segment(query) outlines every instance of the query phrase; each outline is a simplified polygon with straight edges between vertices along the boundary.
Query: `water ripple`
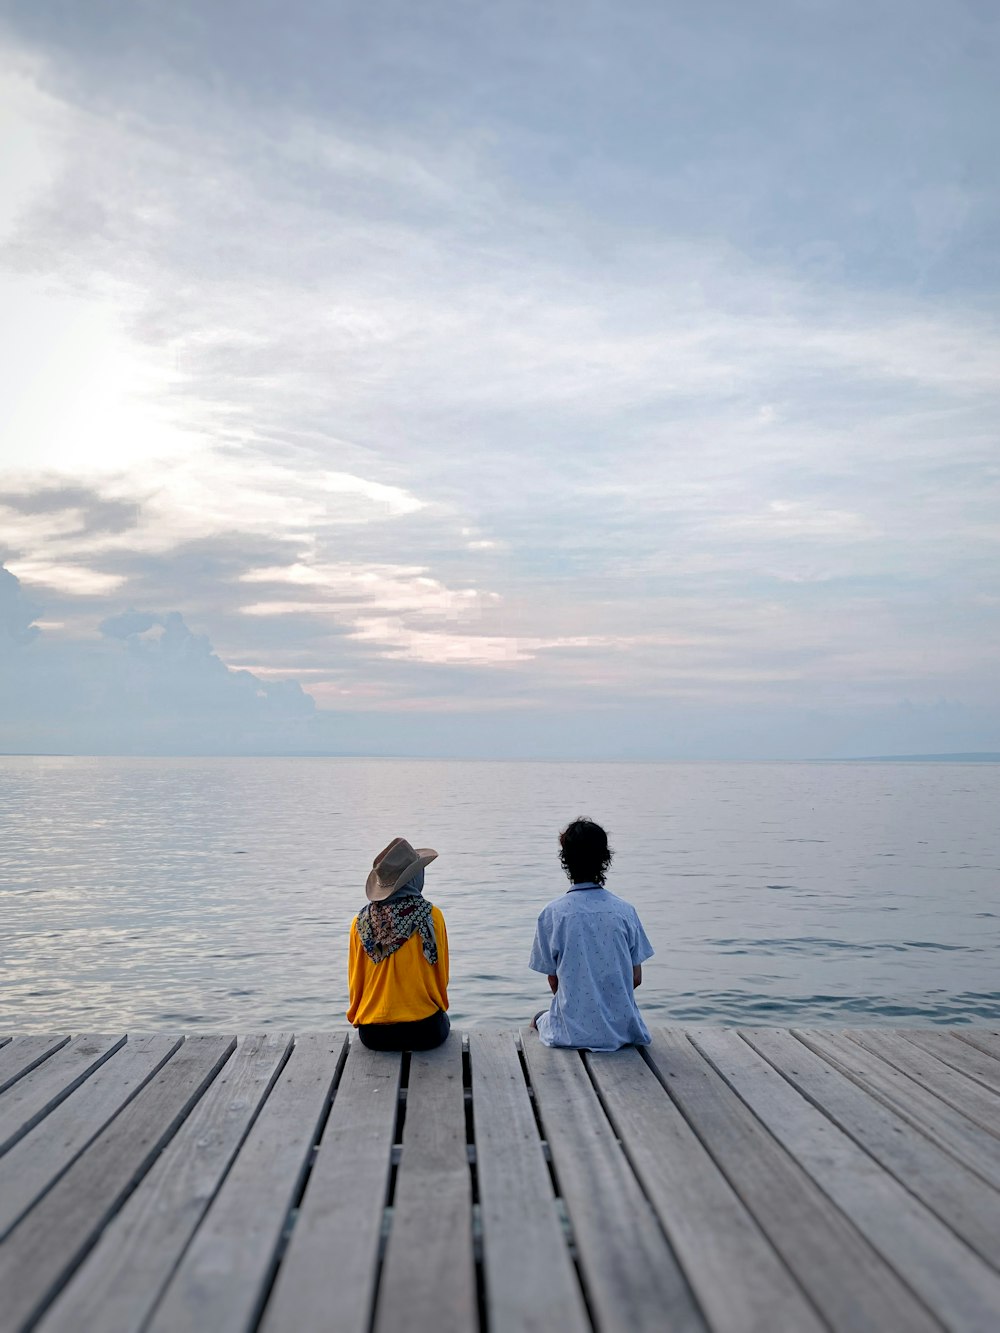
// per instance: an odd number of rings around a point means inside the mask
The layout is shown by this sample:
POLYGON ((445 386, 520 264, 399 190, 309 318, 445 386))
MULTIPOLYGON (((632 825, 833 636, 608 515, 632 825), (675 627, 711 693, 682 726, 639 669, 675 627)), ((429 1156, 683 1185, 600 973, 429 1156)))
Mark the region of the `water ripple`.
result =
POLYGON ((790 953, 806 954, 814 957, 839 951, 853 952, 863 956, 873 956, 879 953, 903 953, 913 951, 978 953, 983 951, 981 946, 927 941, 855 941, 806 936, 780 939, 707 939, 705 943, 729 954, 740 955, 752 954, 767 955, 790 953))
POLYGON ((0 757, 0 969, 0 1028, 298 1030, 342 1024, 346 998, 346 939, 373 853, 398 832, 441 852, 428 874, 428 895, 445 910, 452 950, 452 1014, 459 1024, 524 1022, 547 1000, 546 982, 526 968, 536 912, 566 886, 557 862, 556 830, 579 812, 606 822, 616 854, 608 886, 636 903, 657 953, 644 969, 641 1004, 654 1021, 748 1023, 997 1022, 1000 933, 996 929, 1000 851, 1000 766, 765 764, 537 764, 370 760, 17 759, 0 757))

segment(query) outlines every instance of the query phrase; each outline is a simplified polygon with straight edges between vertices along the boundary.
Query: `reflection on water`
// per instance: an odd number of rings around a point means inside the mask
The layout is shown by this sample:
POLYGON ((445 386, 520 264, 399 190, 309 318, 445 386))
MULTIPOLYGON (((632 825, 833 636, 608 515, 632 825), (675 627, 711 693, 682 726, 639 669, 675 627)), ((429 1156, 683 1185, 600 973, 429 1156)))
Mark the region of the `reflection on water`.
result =
POLYGON ((346 1000, 346 937, 373 855, 397 832, 441 852, 427 876, 427 893, 446 913, 452 950, 452 1015, 459 1024, 521 1022, 545 1002, 547 983, 526 969, 535 915, 565 884, 556 857, 557 828, 580 813, 605 823, 617 852, 608 886, 636 903, 658 954, 644 969, 643 1007, 653 1021, 809 1023, 994 1022, 1000 1018, 1000 833, 1000 766, 940 764, 581 764, 335 759, 146 759, 0 758, 0 901, 3 913, 0 1024, 5 1030, 306 1029, 341 1023, 346 1000))

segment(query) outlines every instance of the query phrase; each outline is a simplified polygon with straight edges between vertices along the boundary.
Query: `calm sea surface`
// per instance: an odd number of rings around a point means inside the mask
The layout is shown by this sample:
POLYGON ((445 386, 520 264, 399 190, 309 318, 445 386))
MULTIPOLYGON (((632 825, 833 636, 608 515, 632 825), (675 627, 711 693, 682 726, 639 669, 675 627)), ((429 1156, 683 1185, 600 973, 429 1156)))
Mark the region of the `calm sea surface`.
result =
POLYGON ((776 1023, 996 1023, 1000 1014, 1000 764, 583 764, 332 759, 174 759, 0 758, 0 1029, 301 1029, 338 1024, 346 1007, 346 936, 374 854, 397 833, 440 850, 425 890, 446 914, 452 953, 451 1015, 462 1025, 522 1022, 546 1000, 546 982, 526 969, 536 913, 566 886, 557 859, 556 831, 576 814, 588 814, 606 825, 616 852, 608 886, 637 905, 657 955, 644 969, 643 1008, 654 1021, 776 1023))

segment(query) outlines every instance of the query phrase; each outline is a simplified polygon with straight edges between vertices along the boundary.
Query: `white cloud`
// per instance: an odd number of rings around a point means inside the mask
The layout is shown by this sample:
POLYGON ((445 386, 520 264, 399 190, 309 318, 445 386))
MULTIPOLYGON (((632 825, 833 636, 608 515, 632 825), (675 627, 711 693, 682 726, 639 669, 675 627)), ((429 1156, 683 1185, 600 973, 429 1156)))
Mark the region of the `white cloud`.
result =
POLYGON ((242 614, 259 616, 295 614, 342 615, 375 609, 450 620, 467 619, 480 613, 483 606, 499 600, 498 595, 473 588, 450 588, 428 575, 427 567, 353 564, 296 564, 285 567, 261 568, 246 572, 240 582, 310 589, 308 598, 274 599, 242 605, 242 614), (317 591, 326 595, 316 600, 317 591))
POLYGON ((34 470, 50 470, 74 477, 88 477, 127 468, 137 471, 148 461, 187 456, 204 445, 203 436, 172 421, 167 405, 175 379, 164 366, 164 359, 130 338, 125 330, 129 311, 110 295, 51 290, 34 278, 0 272, 0 351, 6 382, 0 438, 0 469, 21 470, 29 460, 34 470))
POLYGON ((358 620, 350 635, 352 639, 373 645, 379 655, 400 660, 439 665, 490 666, 513 666, 532 657, 531 647, 515 639, 484 635, 465 635, 411 628, 399 620, 369 617, 358 620))
POLYGON ((565 649, 615 650, 619 646, 614 640, 597 636, 582 636, 555 638, 458 633, 444 629, 426 630, 411 627, 400 619, 367 617, 358 620, 350 638, 375 645, 384 657, 423 663, 499 667, 510 667, 533 660, 546 651, 565 649))
POLYGON ((370 503, 371 509, 364 510, 357 517, 360 522, 370 522, 373 516, 371 510, 383 510, 387 516, 393 516, 414 513, 425 507, 425 503, 401 488, 382 484, 345 473, 328 472, 319 474, 316 481, 320 487, 330 493, 361 497, 370 503))
POLYGON ((38 85, 40 62, 25 62, 19 69, 9 60, 0 81, 0 123, 9 128, 0 138, 0 179, 5 183, 0 199, 0 236, 4 235, 41 190, 52 185, 55 167, 52 150, 50 121, 65 122, 65 107, 42 93, 38 85), (16 127, 17 133, 10 133, 10 127, 16 127))
POLYGON ((75 596, 100 596, 115 592, 125 581, 124 576, 101 573, 81 565, 60 564, 38 559, 10 560, 6 566, 15 576, 27 583, 75 596))

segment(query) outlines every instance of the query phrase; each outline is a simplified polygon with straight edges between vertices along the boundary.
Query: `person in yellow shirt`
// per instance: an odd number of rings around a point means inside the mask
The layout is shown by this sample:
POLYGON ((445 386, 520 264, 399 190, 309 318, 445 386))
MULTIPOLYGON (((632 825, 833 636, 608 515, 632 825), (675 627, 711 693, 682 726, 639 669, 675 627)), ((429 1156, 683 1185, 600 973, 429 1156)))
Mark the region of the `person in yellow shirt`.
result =
POLYGON ((376 857, 366 883, 367 904, 353 920, 350 933, 348 1021, 358 1029, 361 1042, 372 1050, 430 1050, 444 1042, 450 1030, 447 990, 449 967, 447 935, 443 913, 423 897, 424 868, 438 856, 432 848, 414 849, 407 840, 397 837, 376 857))

